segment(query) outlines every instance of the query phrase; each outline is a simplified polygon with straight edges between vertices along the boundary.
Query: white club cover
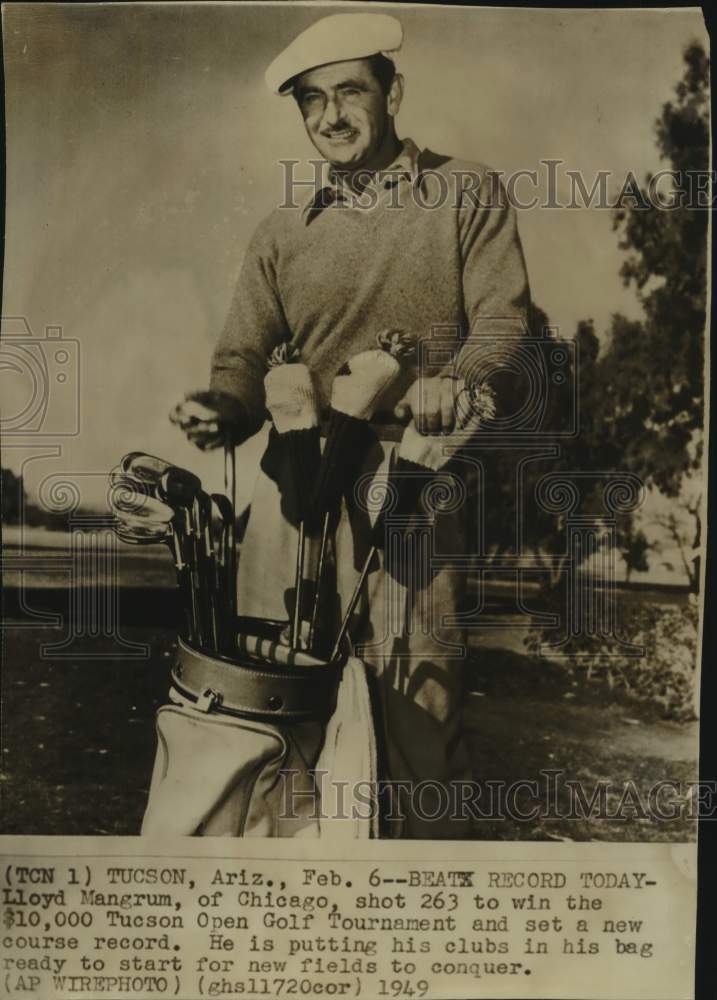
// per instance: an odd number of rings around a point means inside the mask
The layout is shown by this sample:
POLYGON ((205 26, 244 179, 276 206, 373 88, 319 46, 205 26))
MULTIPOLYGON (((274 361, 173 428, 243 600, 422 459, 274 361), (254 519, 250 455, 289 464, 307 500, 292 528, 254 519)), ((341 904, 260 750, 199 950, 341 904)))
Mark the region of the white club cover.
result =
POLYGON ((373 349, 359 354, 347 362, 350 374, 337 376, 334 380, 332 388, 331 404, 332 410, 363 420, 370 420, 376 411, 379 402, 400 371, 399 362, 387 352, 379 349, 373 349))
POLYGON ((266 404, 278 433, 310 429, 318 426, 318 417, 316 396, 310 372, 304 364, 298 363, 281 364, 271 368, 265 377, 266 404))

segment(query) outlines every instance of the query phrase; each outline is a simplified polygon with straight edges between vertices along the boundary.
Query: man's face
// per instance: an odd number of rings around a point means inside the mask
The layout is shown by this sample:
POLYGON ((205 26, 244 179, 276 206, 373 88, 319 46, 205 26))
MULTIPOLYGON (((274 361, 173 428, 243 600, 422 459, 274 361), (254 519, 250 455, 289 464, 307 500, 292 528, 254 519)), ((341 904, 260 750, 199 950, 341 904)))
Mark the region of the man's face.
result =
POLYGON ((368 59, 360 59, 330 64, 310 70, 300 76, 295 85, 295 91, 308 135, 318 152, 336 168, 353 171, 362 167, 371 169, 389 128, 391 117, 397 109, 395 86, 387 96, 374 76, 368 59))

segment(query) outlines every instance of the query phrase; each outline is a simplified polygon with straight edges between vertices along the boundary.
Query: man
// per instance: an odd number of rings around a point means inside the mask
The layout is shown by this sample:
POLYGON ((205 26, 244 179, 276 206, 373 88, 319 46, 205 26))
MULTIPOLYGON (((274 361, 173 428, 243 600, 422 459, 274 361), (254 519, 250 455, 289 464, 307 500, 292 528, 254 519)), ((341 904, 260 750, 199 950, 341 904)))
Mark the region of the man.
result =
MULTIPOLYGON (((257 432, 265 418, 263 386, 267 357, 278 344, 290 342, 311 370, 322 405, 327 406, 334 377, 353 356, 375 346, 378 333, 397 329, 417 347, 376 422, 378 442, 364 465, 365 474, 385 469, 389 448, 387 422, 413 420, 422 434, 448 433, 455 427, 456 379, 480 379, 486 342, 492 358, 509 355, 512 341, 523 334, 529 291, 514 215, 486 168, 419 149, 411 139, 399 140, 395 124, 405 85, 390 56, 402 46, 402 25, 384 14, 339 14, 320 19, 295 39, 267 70, 266 82, 276 94, 295 98, 308 137, 328 166, 327 182, 309 195, 281 202, 258 227, 248 248, 228 317, 214 354, 211 381, 215 411, 199 422, 180 404, 172 417, 201 449, 219 446, 229 425, 236 441, 257 432), (432 343, 439 330, 461 345, 457 358, 425 355, 420 346, 432 343)), ((446 816, 437 787, 469 777, 460 720, 464 650, 456 613, 464 600, 465 576, 444 564, 437 572, 420 565, 414 582, 396 578, 383 563, 369 578, 363 619, 352 631, 353 646, 367 665, 372 680, 384 776, 395 782, 432 783, 420 810, 410 808, 387 832, 414 837, 466 836, 466 821, 446 816)), ((238 587, 240 612, 270 617, 286 615, 285 595, 291 584, 291 527, 282 516, 276 474, 259 474, 245 539, 238 587)), ((336 579, 343 602, 352 589, 367 546, 369 519, 345 510, 336 535, 336 579)), ((472 507, 462 502, 457 510, 435 515, 432 552, 465 555, 472 507)))

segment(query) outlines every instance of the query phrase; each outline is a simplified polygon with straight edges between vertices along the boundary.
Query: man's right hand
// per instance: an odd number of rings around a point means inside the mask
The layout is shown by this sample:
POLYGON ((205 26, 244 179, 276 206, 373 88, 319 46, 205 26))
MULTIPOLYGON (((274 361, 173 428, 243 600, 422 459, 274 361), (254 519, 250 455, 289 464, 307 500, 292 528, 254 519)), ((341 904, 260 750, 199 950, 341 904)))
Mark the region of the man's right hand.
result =
POLYGON ((226 442, 236 440, 240 435, 241 426, 244 421, 244 410, 240 402, 234 398, 221 393, 204 390, 187 394, 184 400, 177 404, 169 414, 170 421, 180 427, 190 441, 202 450, 213 450, 226 442))

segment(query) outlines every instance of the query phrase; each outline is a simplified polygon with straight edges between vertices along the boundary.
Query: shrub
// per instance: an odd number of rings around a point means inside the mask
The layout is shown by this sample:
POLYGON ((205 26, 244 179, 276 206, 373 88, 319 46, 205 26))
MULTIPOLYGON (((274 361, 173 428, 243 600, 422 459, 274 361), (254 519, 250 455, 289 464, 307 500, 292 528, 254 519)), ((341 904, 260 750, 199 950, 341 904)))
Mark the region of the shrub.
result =
MULTIPOLYGON (((663 717, 683 721, 695 718, 697 671, 698 606, 696 598, 691 596, 685 604, 667 605, 648 602, 622 605, 620 616, 619 638, 644 648, 643 656, 626 655, 620 645, 582 641, 581 648, 571 645, 574 655, 563 658, 563 662, 579 683, 605 686, 609 689, 624 694, 631 700, 657 709, 663 717)), ((543 643, 555 640, 546 630, 535 630, 529 636, 527 643, 534 652, 543 643)))

